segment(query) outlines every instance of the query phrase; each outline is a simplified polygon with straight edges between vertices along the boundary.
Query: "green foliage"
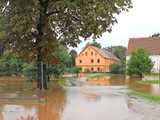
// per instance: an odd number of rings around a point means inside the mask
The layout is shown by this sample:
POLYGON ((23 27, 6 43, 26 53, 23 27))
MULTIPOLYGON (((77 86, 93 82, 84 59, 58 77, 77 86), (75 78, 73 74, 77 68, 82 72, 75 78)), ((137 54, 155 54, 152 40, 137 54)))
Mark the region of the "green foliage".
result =
POLYGON ((110 68, 110 72, 114 74, 123 74, 124 72, 124 70, 122 64, 112 64, 110 68))
POLYGON ((94 39, 91 43, 87 43, 87 45, 91 45, 97 47, 97 48, 101 48, 102 47, 100 43, 99 43, 94 39))
MULTIPOLYGON (((21 62, 23 61, 14 54, 8 51, 6 51, 0 58, 0 74, 3 75, 13 75, 11 74, 19 75, 23 75, 29 80, 36 80, 36 72, 37 68, 35 60, 34 59, 31 63, 21 62)), ((67 51, 67 49, 62 46, 61 46, 56 49, 56 50, 53 54, 57 60, 57 63, 53 64, 47 65, 47 74, 52 75, 55 77, 57 77, 66 72, 66 68, 70 65, 69 64, 70 57, 67 51)), ((78 71, 78 68, 74 68, 73 71, 76 72, 78 71)))
POLYGON ((137 48, 132 54, 127 64, 127 71, 130 76, 134 75, 138 75, 138 76, 142 77, 144 73, 145 74, 150 73, 153 66, 153 64, 151 60, 148 55, 148 54, 145 53, 144 49, 140 48, 137 48))
POLYGON ((113 64, 111 67, 111 73, 118 74, 124 74, 125 73, 126 65, 126 52, 127 48, 122 46, 112 46, 105 49, 113 53, 120 61, 118 62, 121 62, 117 64, 113 64))
POLYGON ((150 37, 160 37, 160 33, 155 33, 150 37))
POLYGON ((139 92, 135 91, 131 91, 129 94, 129 96, 137 96, 145 99, 153 102, 160 102, 160 96, 153 95, 146 93, 139 92))
POLYGON ((14 75, 12 74, 16 75, 20 75, 22 71, 21 72, 22 68, 22 61, 19 59, 18 59, 16 55, 8 51, 6 51, 0 58, 0 74, 3 75, 14 75))
POLYGON ((27 79, 33 81, 31 80, 36 80, 36 66, 35 62, 33 62, 29 64, 27 63, 25 63, 23 64, 22 73, 27 79))
POLYGON ((65 83, 65 80, 64 79, 60 79, 59 81, 58 79, 58 85, 62 87, 64 87, 65 83))
POLYGON ((126 52, 127 48, 122 46, 113 46, 106 48, 106 49, 111 52, 118 58, 122 61, 125 61, 126 56, 126 52))
POLYGON ((140 81, 137 81, 137 83, 144 84, 160 84, 160 80, 144 80, 140 81))
POLYGON ((58 77, 64 73, 65 71, 66 73, 66 70, 69 65, 70 58, 67 50, 64 46, 59 46, 53 54, 54 55, 58 62, 56 64, 48 65, 48 74, 50 75, 54 75, 54 77, 58 77))
POLYGON ((4 28, 6 33, 6 39, 4 39, 5 44, 7 48, 13 49, 17 53, 24 57, 29 58, 34 58, 37 53, 40 49, 43 59, 48 59, 52 54, 52 52, 59 42, 65 44, 63 45, 76 46, 80 41, 79 37, 88 38, 93 36, 96 38, 101 36, 105 31, 109 32, 112 30, 112 26, 117 22, 116 16, 123 11, 128 11, 132 6, 131 0, 113 0, 115 1, 107 0, 109 1, 103 0, 54 0, 56 1, 48 0, 26 0, 28 1, 20 0, 0 0, 0 15, 4 18, 6 23, 4 28))
POLYGON ((67 66, 66 71, 68 73, 76 73, 76 74, 80 73, 81 69, 82 68, 76 67, 70 67, 68 68, 67 66))
POLYGON ((77 52, 73 49, 72 49, 69 54, 70 58, 70 67, 76 66, 75 65, 75 59, 77 55, 77 52))
POLYGON ((67 67, 63 64, 56 64, 54 65, 49 65, 48 70, 49 75, 53 75, 56 79, 57 78, 65 72, 66 68, 67 67))
POLYGON ((3 39, 5 35, 4 26, 4 20, 2 16, 0 16, 0 39, 3 39))
POLYGON ((105 73, 90 73, 86 75, 86 79, 88 80, 92 80, 91 79, 100 77, 108 75, 105 73))
MULTIPOLYGON (((46 63, 53 60, 53 51, 61 44, 75 47, 81 42, 79 38, 82 37, 86 39, 92 36, 96 38, 101 36, 105 32, 109 32, 112 30, 112 26, 117 22, 116 16, 123 11, 128 11, 132 6, 131 0, 113 0, 115 1, 110 0, 106 1, 107 0, 72 0, 0 0, 0 17, 4 18, 5 24, 4 28, 5 32, 5 39, 3 39, 6 48, 10 50, 10 49, 23 58, 31 60, 35 59, 35 56, 39 56, 39 62, 37 62, 38 66, 37 72, 38 74, 37 76, 38 82, 42 81, 41 78, 47 75, 41 75, 45 72, 41 72, 40 62, 46 63)), ((60 58, 61 64, 53 66, 55 70, 66 65, 65 62, 65 55, 60 58)), ((41 89, 43 85, 41 86, 37 86, 41 89)), ((58 69, 56 73, 60 72, 58 69)), ((46 80, 43 81, 46 83, 46 80)))

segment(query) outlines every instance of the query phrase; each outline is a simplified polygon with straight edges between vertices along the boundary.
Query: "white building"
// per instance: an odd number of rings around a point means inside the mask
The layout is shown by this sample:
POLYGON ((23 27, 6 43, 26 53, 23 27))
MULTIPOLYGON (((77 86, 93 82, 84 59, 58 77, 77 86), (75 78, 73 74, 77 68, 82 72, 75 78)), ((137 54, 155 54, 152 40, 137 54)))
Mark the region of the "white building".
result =
POLYGON ((159 72, 160 68, 160 37, 147 37, 145 38, 130 38, 128 45, 127 55, 126 60, 129 60, 131 53, 137 48, 143 48, 145 51, 146 52, 148 53, 154 65, 153 67, 153 71, 155 72, 159 72))

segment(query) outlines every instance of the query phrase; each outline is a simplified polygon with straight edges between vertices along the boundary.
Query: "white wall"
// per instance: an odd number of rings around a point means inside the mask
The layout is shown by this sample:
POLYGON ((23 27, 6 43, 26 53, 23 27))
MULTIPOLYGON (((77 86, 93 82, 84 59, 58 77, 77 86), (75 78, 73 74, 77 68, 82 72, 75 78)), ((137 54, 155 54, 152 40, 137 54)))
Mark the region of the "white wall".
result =
POLYGON ((159 72, 160 68, 160 55, 154 55, 150 56, 150 57, 154 65, 153 68, 154 73, 155 72, 159 72))
MULTIPOLYGON (((160 55, 151 55, 150 58, 152 61, 154 65, 152 71, 155 72, 159 72, 160 68, 160 55)), ((130 58, 130 56, 126 56, 126 63, 130 58)))

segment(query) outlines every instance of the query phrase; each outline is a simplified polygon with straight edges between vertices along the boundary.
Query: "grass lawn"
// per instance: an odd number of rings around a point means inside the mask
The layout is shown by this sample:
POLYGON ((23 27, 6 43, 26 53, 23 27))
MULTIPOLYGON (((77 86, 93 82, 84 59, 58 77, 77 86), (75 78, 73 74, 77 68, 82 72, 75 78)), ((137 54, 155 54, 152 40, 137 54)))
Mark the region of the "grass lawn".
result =
POLYGON ((160 80, 144 80, 140 81, 137 81, 137 83, 142 84, 160 84, 160 80))
POLYGON ((153 102, 160 102, 160 96, 152 95, 148 93, 144 93, 135 91, 132 91, 127 94, 130 96, 137 96, 145 99, 153 102))

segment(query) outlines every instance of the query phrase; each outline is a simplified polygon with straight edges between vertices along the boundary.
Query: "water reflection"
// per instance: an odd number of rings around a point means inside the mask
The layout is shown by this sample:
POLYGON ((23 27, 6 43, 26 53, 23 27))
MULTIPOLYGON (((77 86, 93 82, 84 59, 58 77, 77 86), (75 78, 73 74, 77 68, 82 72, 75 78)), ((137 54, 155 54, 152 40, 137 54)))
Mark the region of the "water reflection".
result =
MULTIPOLYGON (((139 84, 135 81, 137 81, 141 79, 137 79, 133 78, 131 79, 129 79, 129 81, 127 85, 128 85, 129 89, 145 93, 148 93, 154 95, 160 95, 160 85, 156 84, 139 84)), ((142 80, 157 80, 158 78, 158 76, 152 76, 154 77, 148 76, 144 77, 142 80)))
MULTIPOLYGON (((136 78, 126 78, 126 76, 120 75, 115 75, 113 76, 101 76, 93 78, 87 81, 87 84, 91 85, 95 85, 110 86, 127 86, 129 89, 141 92, 153 94, 151 95, 160 95, 160 85, 147 85, 137 84, 137 80, 138 81, 142 79, 136 78)), ((142 80, 155 80, 159 79, 158 76, 145 76, 142 80)))
MULTIPOLYGON (((67 96, 67 102, 65 108, 61 117, 61 120, 122 120, 126 119, 128 114, 129 114, 128 106, 127 106, 125 97, 120 95, 112 95, 113 91, 109 90, 111 89, 107 87, 99 87, 97 86, 91 87, 85 86, 87 87, 68 88, 67 96), (93 98, 95 99, 91 101, 89 97, 93 98)), ((113 92, 116 93, 116 91, 113 92)))
MULTIPOLYGON (((0 120, 60 120, 60 117, 62 112, 64 108, 63 108, 66 101, 65 98, 65 91, 62 89, 58 87, 53 83, 54 84, 51 83, 50 89, 47 91, 41 91, 35 90, 32 88, 32 91, 25 91, 23 90, 16 93, 16 91, 20 89, 22 84, 23 84, 23 88, 26 89, 28 83, 24 82, 21 81, 21 84, 13 84, 15 88, 14 91, 10 91, 10 88, 4 88, 5 90, 5 92, 0 92, 0 120)), ((9 87, 10 86, 5 86, 5 87, 9 87)), ((30 87, 31 89, 31 86, 29 86, 30 87)), ((6 84, 7 85, 7 81, 6 84)))
POLYGON ((134 82, 138 79, 128 79, 124 76, 100 76, 92 79, 84 83, 85 85, 82 86, 66 87, 63 89, 58 87, 55 82, 51 82, 48 91, 39 91, 34 88, 35 83, 26 82, 21 80, 1 80, 0 87, 0 120, 90 120, 135 120, 134 118, 130 119, 130 114, 133 118, 134 113, 129 109, 132 105, 124 93, 127 91, 127 88, 132 89, 138 91, 150 93, 156 95, 160 95, 160 85, 141 85, 134 82))

